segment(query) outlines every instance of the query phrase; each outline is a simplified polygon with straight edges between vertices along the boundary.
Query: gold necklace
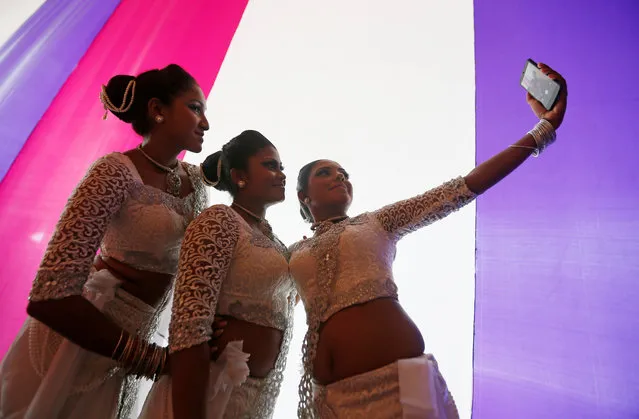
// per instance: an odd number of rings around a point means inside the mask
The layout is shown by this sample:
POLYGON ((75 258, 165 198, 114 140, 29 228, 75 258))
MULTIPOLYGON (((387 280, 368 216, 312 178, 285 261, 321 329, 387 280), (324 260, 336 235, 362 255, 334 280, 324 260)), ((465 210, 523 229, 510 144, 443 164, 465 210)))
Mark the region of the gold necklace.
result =
POLYGON ((272 229, 270 225, 267 220, 257 215, 239 204, 235 202, 234 202, 230 205, 238 208, 258 221, 258 224, 263 225, 269 232, 269 234, 272 234, 272 229))
POLYGON ((266 219, 260 217, 251 211, 240 205, 234 202, 230 205, 238 208, 258 221, 258 227, 262 233, 272 241, 278 244, 285 249, 287 248, 282 241, 278 239, 273 232, 272 228, 266 219))
POLYGON ((167 166, 163 165, 152 158, 142 149, 142 145, 139 145, 137 148, 147 160, 153 164, 160 169, 167 173, 166 184, 167 182, 167 191, 172 195, 178 197, 180 196, 182 181, 179 175, 178 171, 180 164, 179 160, 176 162, 175 167, 171 168, 167 166))

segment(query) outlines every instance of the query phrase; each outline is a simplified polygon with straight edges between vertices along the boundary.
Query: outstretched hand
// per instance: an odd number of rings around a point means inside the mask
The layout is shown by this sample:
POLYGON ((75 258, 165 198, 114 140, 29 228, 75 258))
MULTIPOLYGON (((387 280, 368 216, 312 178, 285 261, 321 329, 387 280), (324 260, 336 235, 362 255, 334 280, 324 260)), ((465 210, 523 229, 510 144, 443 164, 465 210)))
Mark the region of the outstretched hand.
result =
POLYGON ((560 84, 560 91, 559 96, 555 104, 551 110, 546 110, 545 107, 528 93, 526 99, 536 116, 540 119, 544 119, 551 123, 554 128, 557 130, 562 123, 566 111, 568 90, 566 81, 560 74, 545 64, 539 63, 538 66, 543 73, 560 84))

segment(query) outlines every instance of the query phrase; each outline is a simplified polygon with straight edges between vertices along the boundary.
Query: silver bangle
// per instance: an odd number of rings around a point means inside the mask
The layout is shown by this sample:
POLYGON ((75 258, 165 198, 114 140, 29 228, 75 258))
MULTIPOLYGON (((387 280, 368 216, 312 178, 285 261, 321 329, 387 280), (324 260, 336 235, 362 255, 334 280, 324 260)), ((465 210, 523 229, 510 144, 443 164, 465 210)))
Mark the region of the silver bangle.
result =
POLYGON ((553 126, 546 119, 541 119, 535 126, 532 130, 528 132, 533 138, 537 146, 535 150, 533 150, 532 155, 535 157, 539 156, 546 148, 556 140, 556 132, 553 126))

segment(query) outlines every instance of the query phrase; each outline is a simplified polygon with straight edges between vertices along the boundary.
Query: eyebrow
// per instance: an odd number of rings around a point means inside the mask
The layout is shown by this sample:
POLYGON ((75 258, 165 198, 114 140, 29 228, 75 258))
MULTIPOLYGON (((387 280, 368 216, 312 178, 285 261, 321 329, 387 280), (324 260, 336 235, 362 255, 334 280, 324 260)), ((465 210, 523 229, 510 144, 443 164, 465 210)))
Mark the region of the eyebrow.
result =
POLYGON ((275 158, 271 157, 265 157, 264 159, 263 157, 262 163, 276 163, 282 165, 282 162, 280 161, 275 158))
MULTIPOLYGON (((321 166, 315 170, 315 174, 316 173, 321 170, 326 169, 331 169, 335 166, 321 166)), ((345 169, 341 167, 337 167, 336 169, 337 171, 346 172, 346 170, 345 169)))
POLYGON ((206 108, 206 104, 200 100, 198 99, 190 99, 189 102, 196 102, 201 106, 204 108, 206 108))

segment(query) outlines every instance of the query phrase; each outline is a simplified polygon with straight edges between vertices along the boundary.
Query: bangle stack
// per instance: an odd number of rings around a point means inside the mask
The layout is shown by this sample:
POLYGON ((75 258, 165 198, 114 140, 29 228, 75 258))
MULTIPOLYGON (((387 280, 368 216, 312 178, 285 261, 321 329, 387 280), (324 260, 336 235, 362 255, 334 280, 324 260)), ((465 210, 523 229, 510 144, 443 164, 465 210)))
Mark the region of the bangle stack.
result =
POLYGON ((541 119, 532 130, 527 133, 532 136, 532 137, 535 142, 536 147, 525 146, 516 144, 509 146, 513 148, 521 148, 531 150, 533 156, 537 157, 551 144, 556 140, 556 132, 552 125, 546 119, 541 119))
POLYGON ((161 374, 165 367, 168 356, 168 352, 166 348, 153 344, 148 343, 133 335, 129 335, 122 349, 121 347, 125 331, 122 331, 120 338, 114 350, 112 357, 116 361, 131 374, 137 377, 145 377, 155 381, 161 374))
POLYGON ((556 132, 553 126, 546 119, 541 119, 532 130, 528 132, 533 138, 537 146, 537 147, 532 153, 534 157, 538 156, 551 144, 556 140, 556 132))

